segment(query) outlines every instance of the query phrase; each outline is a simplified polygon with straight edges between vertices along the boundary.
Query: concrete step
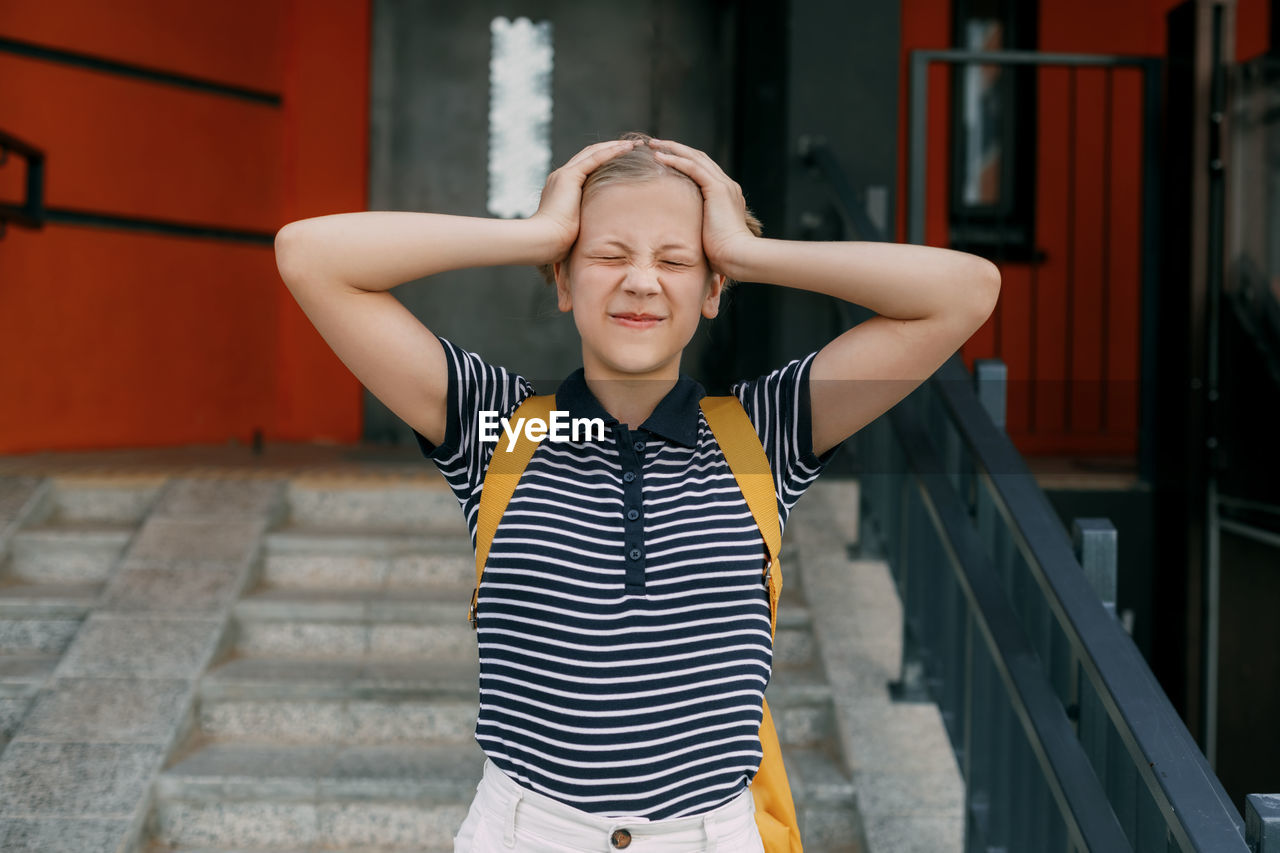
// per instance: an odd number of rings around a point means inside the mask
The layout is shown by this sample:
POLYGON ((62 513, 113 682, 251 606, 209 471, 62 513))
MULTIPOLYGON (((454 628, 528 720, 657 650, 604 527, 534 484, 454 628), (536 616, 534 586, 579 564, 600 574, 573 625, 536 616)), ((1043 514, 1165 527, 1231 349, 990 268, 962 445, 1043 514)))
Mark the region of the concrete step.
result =
POLYGON ((104 584, 97 581, 76 583, 37 583, 15 582, 0 584, 0 618, 24 618, 35 617, 83 619, 100 594, 104 584))
POLYGON ((0 752, 13 737, 35 701, 40 690, 47 681, 60 660, 60 654, 0 654, 0 752))
POLYGON ((0 753, 4 750, 5 746, 12 740, 35 700, 33 696, 21 697, 5 697, 0 692, 0 753))
POLYGON ((826 853, 866 853, 858 841, 862 836, 861 820, 857 809, 855 788, 842 761, 830 749, 784 746, 782 752, 806 850, 822 850, 826 853))
POLYGON ((287 498, 289 509, 290 527, 299 528, 358 531, 385 531, 450 533, 469 535, 457 500, 444 483, 427 485, 386 483, 365 484, 340 478, 302 477, 290 480, 287 498))
POLYGON ((7 573, 8 579, 37 584, 81 584, 105 581, 135 533, 136 526, 93 520, 38 525, 19 529, 9 539, 9 559, 7 573))
POLYGON ((124 527, 137 527, 157 501, 166 483, 166 477, 155 475, 97 477, 57 476, 49 478, 47 490, 29 523, 64 526, 80 523, 102 523, 124 527))
POLYGON ((66 649, 82 625, 82 618, 7 618, 0 618, 0 655, 21 654, 49 654, 58 655, 66 649))
POLYGON ((58 654, 65 650, 97 598, 102 586, 101 582, 71 584, 29 583, 8 583, 0 587, 0 654, 58 654))
POLYGON ((0 698, 33 695, 47 680, 57 665, 61 656, 57 654, 25 653, 0 654, 0 698))
POLYGON ((214 739, 267 740, 278 743, 376 744, 442 741, 466 742, 472 737, 477 711, 477 666, 475 662, 368 661, 240 659, 229 662, 207 674, 200 687, 198 719, 202 733, 214 739))
POLYGON ((234 611, 237 627, 236 651, 242 656, 261 657, 342 658, 370 657, 400 659, 411 658, 458 661, 476 658, 475 634, 466 618, 471 592, 470 587, 451 586, 405 590, 386 589, 370 590, 275 589, 262 587, 236 604, 234 611))
POLYGON ((424 746, 288 746, 244 744, 213 744, 187 756, 162 773, 156 784, 151 829, 154 842, 173 847, 260 848, 281 849, 317 847, 336 849, 371 847, 387 850, 449 849, 454 831, 461 824, 479 779, 484 757, 473 743, 424 746))
POLYGON ((6 574, 12 536, 24 525, 39 517, 49 502, 48 495, 52 487, 49 480, 31 476, 0 476, 0 578, 6 574))
POLYGON ((780 742, 785 745, 817 747, 830 744, 835 736, 834 709, 831 691, 819 669, 815 667, 776 671, 767 689, 766 695, 780 742))
POLYGON ((801 668, 810 666, 817 658, 813 638, 811 616, 807 605, 798 589, 784 583, 784 589, 778 605, 773 655, 775 673, 789 667, 801 668))
POLYGON ((474 555, 466 533, 429 535, 405 533, 363 534, 294 529, 270 534, 265 538, 262 582, 276 588, 404 588, 464 584, 474 581, 474 555))

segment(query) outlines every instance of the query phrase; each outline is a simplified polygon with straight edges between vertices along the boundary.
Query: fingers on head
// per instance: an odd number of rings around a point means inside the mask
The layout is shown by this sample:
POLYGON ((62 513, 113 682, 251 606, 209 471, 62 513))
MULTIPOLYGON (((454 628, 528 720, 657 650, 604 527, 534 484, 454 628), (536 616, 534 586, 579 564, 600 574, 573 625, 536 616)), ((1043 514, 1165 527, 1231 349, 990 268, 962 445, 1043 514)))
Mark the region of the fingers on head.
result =
POLYGON ((660 162, 682 171, 700 184, 705 183, 715 175, 703 165, 690 157, 663 151, 656 151, 655 156, 660 162))
POLYGON ((655 156, 661 155, 665 158, 660 162, 667 162, 694 176, 694 170, 699 170, 700 178, 707 181, 717 180, 732 183, 728 176, 709 155, 699 150, 675 143, 670 143, 671 148, 658 148, 655 152, 655 156))
POLYGON ((564 165, 569 166, 574 166, 582 164, 588 161, 604 160, 631 149, 637 144, 635 140, 611 140, 590 145, 581 150, 564 165))
POLYGON ((703 151, 681 143, 670 140, 654 140, 649 143, 659 151, 664 151, 706 164, 714 164, 713 160, 703 151))

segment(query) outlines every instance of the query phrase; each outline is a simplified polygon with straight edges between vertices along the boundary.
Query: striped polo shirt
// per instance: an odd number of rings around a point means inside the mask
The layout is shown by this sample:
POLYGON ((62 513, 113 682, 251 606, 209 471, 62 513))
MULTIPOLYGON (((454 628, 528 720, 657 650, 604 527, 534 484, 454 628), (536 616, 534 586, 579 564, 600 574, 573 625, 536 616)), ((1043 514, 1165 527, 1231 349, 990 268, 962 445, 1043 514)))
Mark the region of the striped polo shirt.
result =
MULTIPOLYGON (((699 408, 703 387, 683 374, 643 424, 632 430, 608 414, 593 396, 580 367, 557 388, 554 407, 574 418, 600 418, 606 426, 603 440, 540 442, 496 531, 478 595, 479 709, 474 737, 490 760, 520 785, 591 813, 611 817, 638 816, 654 820, 702 814, 731 800, 749 784, 763 758, 759 738, 763 695, 771 674, 772 648, 763 541, 736 481, 699 408)), ((477 513, 484 477, 496 443, 480 441, 482 411, 508 418, 533 389, 528 381, 440 338, 448 361, 448 415, 445 442, 437 447, 414 431, 423 453, 435 462, 459 500, 475 545, 477 513)), ((812 453, 808 385, 812 355, 733 388, 761 438, 774 474, 780 523, 831 458, 812 453)))

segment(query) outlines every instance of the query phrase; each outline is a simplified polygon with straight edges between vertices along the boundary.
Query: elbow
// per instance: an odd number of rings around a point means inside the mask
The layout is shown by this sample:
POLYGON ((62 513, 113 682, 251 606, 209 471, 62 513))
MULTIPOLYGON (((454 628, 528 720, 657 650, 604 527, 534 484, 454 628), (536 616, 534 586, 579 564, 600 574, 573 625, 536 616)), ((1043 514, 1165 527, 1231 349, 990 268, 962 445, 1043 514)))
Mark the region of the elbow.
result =
POLYGON ((993 312, 998 301, 1001 285, 1001 274, 999 268, 992 262, 983 258, 975 258, 977 267, 974 277, 975 282, 973 303, 980 318, 979 325, 984 322, 993 312))
POLYGON ((300 222, 292 222, 282 227, 276 234, 274 241, 274 250, 278 271, 285 284, 290 286, 302 276, 301 266, 305 253, 303 228, 300 227, 300 222))

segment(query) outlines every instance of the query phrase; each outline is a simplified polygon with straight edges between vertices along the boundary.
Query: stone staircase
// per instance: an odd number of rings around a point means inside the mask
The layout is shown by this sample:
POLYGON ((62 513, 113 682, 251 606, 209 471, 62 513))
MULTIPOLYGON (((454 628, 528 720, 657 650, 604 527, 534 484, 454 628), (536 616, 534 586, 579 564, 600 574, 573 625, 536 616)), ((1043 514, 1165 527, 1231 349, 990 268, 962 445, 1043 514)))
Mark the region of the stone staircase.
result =
POLYGON ((11 739, 98 598, 125 549, 156 497, 161 484, 152 479, 87 488, 57 487, 52 480, 33 477, 6 478, 0 492, 0 750, 11 739))
MULTIPOLYGON (((483 756, 472 737, 477 704, 475 635, 465 618, 475 566, 460 512, 451 494, 437 484, 371 486, 366 482, 310 477, 253 484, 278 487, 276 504, 258 504, 263 531, 203 663, 178 695, 182 713, 170 716, 159 761, 143 766, 136 809, 117 808, 117 826, 129 836, 118 844, 64 849, 195 853, 449 851, 479 779, 483 756)), ((47 479, 22 484, 0 477, 0 529, 8 550, 0 596, 0 735, 23 747, 38 739, 40 706, 35 705, 88 615, 129 588, 139 595, 174 595, 174 587, 121 586, 119 563, 130 561, 130 546, 166 484, 152 481, 125 486, 60 487, 47 479)), ((809 853, 861 853, 865 849, 850 775, 836 734, 832 698, 816 649, 798 552, 788 544, 782 553, 785 578, 769 695, 809 853)), ((0 805, 0 850, 51 850, 27 839, 55 830, 59 821, 27 827, 0 805)), ((0 801, 5 793, 8 750, 0 756, 0 801)), ((192 559, 179 540, 171 546, 192 559)))

